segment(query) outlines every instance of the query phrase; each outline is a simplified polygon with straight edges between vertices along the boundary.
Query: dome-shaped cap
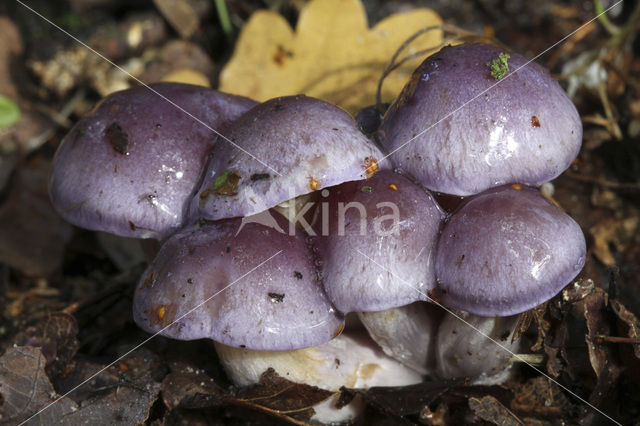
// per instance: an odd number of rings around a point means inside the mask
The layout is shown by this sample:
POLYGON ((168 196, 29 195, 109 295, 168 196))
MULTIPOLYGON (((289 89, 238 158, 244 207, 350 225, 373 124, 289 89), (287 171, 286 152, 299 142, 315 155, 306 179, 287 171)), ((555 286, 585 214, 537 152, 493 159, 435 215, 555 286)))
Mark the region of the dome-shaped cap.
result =
MULTIPOLYGON (((284 350, 304 348, 325 343, 340 333, 343 327, 342 317, 332 306, 325 294, 320 282, 312 254, 302 234, 289 235, 255 222, 243 224, 238 218, 201 225, 195 224, 173 235, 164 243, 156 257, 139 281, 134 297, 134 319, 140 327, 150 332, 156 332, 175 322, 161 333, 168 337, 184 340, 209 338, 229 346, 260 350, 284 350), (202 306, 185 316, 189 311, 207 300, 202 306)), ((278 217, 278 228, 287 229, 283 219, 278 217)), ((279 213, 270 212, 275 218, 279 213)))
POLYGON ((443 304, 483 316, 505 316, 520 313, 541 304, 555 295, 577 275, 584 265, 586 254, 586 243, 579 225, 559 208, 548 201, 536 190, 514 185, 492 189, 470 198, 453 213, 444 227, 438 242, 436 258, 436 274, 438 281, 437 296, 443 304))
POLYGON ((566 169, 579 152, 582 136, 582 124, 576 108, 559 85, 544 68, 515 53, 509 53, 507 57, 502 49, 492 45, 473 43, 444 48, 424 61, 384 116, 378 136, 381 145, 391 153, 390 157, 395 166, 414 177, 431 190, 458 195, 476 194, 491 187, 517 182, 530 185, 539 185, 556 177, 566 169))
POLYGON ((435 286, 435 248, 438 234, 444 214, 430 194, 404 177, 391 171, 382 171, 366 181, 349 182, 330 189, 327 199, 322 199, 320 216, 317 220, 314 228, 319 236, 317 242, 322 263, 322 272, 327 295, 341 312, 363 311, 378 311, 405 305, 418 300, 427 300, 427 292, 435 286))
MULTIPOLYGON (((196 188, 216 135, 211 130, 146 87, 137 87, 112 94, 105 98, 78 122, 65 138, 55 157, 49 187, 53 204, 60 215, 68 221, 80 227, 108 232, 127 237, 162 238, 182 225, 188 203, 196 188)), ((176 83, 160 83, 151 85, 152 89, 176 104, 212 128, 221 131, 232 121, 256 103, 251 100, 196 86, 176 83)))
POLYGON ((191 216, 214 220, 231 217, 240 217, 259 213, 282 202, 316 190, 353 180, 365 179, 373 175, 380 166, 377 162, 384 156, 379 149, 360 132, 353 118, 340 108, 320 100, 300 95, 272 99, 253 108, 236 121, 226 136, 245 151, 236 148, 224 140, 220 142, 206 172, 204 181, 193 201, 191 216))

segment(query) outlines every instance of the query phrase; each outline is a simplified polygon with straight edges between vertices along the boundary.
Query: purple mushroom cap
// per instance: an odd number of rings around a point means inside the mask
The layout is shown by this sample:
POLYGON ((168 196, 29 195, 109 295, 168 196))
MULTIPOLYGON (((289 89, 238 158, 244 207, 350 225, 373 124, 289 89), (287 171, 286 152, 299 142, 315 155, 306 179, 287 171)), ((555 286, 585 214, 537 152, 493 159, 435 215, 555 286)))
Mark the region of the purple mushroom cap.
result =
POLYGON ((559 208, 547 201, 537 190, 514 185, 492 189, 468 199, 450 216, 441 233, 436 253, 436 274, 438 281, 437 294, 443 304, 483 316, 505 316, 520 313, 541 304, 555 295, 577 275, 584 265, 586 254, 586 243, 579 225, 559 208))
MULTIPOLYGON (((182 225, 189 202, 199 183, 203 169, 216 137, 215 133, 146 87, 137 87, 108 95, 76 124, 66 137, 56 153, 49 185, 51 198, 58 213, 69 222, 88 229, 105 231, 122 236, 144 238, 162 238, 182 225)), ((155 90, 212 128, 221 131, 232 121, 255 104, 252 100, 196 86, 173 83, 158 83, 150 86, 155 90)))
MULTIPOLYGON (((134 297, 134 319, 140 327, 150 332, 157 332, 166 327, 160 334, 173 338, 184 340, 210 338, 225 345, 258 350, 288 350, 308 347, 325 343, 340 333, 343 327, 343 318, 333 307, 324 293, 311 250, 302 234, 289 235, 255 222, 243 224, 239 218, 199 225, 195 224, 173 235, 165 242, 154 260, 140 279, 134 297), (189 313, 194 308, 204 302, 202 306, 189 313)), ((278 225, 286 229, 286 225, 280 216, 278 225)), ((270 212, 275 218, 279 213, 270 212)))
POLYGON ((245 151, 224 142, 225 150, 217 150, 207 168, 204 180, 192 205, 192 216, 214 220, 231 217, 240 217, 258 213, 285 201, 321 188, 370 177, 378 168, 378 161, 384 154, 360 132, 353 118, 340 108, 320 100, 300 95, 272 99, 253 108, 237 120, 229 130, 228 137, 245 151))
POLYGON ((390 159, 396 167, 414 177, 431 190, 458 195, 476 194, 491 187, 517 182, 530 185, 539 185, 556 177, 567 168, 580 149, 582 134, 581 120, 575 107, 562 89, 545 69, 518 54, 512 53, 507 61, 508 71, 502 78, 492 76, 490 63, 500 58, 504 51, 493 45, 474 43, 444 48, 424 61, 414 73, 410 81, 385 115, 377 136, 382 146, 391 153, 390 159))
POLYGON ((331 189, 327 199, 322 201, 320 216, 315 224, 322 267, 322 272, 327 295, 341 312, 362 311, 378 311, 405 305, 418 300, 427 300, 427 292, 435 287, 435 248, 439 230, 445 215, 430 194, 404 177, 391 171, 382 171, 366 181, 349 182, 331 189))

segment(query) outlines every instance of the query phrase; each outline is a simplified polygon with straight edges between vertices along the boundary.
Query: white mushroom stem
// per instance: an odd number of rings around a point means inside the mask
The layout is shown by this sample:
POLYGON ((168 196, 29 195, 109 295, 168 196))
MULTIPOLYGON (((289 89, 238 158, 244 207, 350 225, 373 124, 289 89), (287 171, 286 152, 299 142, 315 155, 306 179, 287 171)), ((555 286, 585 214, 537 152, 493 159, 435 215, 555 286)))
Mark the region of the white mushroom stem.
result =
POLYGON ((518 341, 512 343, 511 341, 519 316, 501 317, 482 317, 461 311, 455 311, 457 317, 430 303, 418 302, 413 304, 380 312, 359 313, 359 317, 373 339, 381 346, 385 353, 417 371, 437 379, 470 378, 477 384, 497 384, 509 379, 513 363, 522 359, 514 358, 523 345, 518 341), (498 342, 502 347, 493 342, 486 336, 498 342))
POLYGON ((412 304, 384 311, 370 312, 359 312, 358 316, 375 342, 381 347, 386 354, 421 373, 431 375, 436 369, 434 347, 437 328, 445 311, 435 305, 424 302, 417 302, 412 304))
MULTIPOLYGON (((215 346, 221 362, 227 373, 236 385, 243 386, 258 383, 261 374, 272 367, 278 375, 294 382, 307 384, 332 391, 337 391, 343 386, 350 388, 368 388, 374 386, 404 386, 419 383, 422 379, 420 374, 386 355, 363 333, 346 332, 325 344, 311 348, 289 351, 254 351, 226 346, 216 342, 215 346)), ((316 412, 312 420, 327 423, 354 419, 362 409, 361 401, 356 399, 346 406, 340 409, 335 408, 337 394, 313 407, 316 412)))
POLYGON ((457 317, 447 313, 439 327, 436 347, 437 367, 438 375, 443 378, 474 377, 474 384, 500 384, 509 378, 513 365, 512 356, 519 351, 522 345, 520 340, 511 341, 519 316, 499 317, 483 317, 456 310, 457 317))

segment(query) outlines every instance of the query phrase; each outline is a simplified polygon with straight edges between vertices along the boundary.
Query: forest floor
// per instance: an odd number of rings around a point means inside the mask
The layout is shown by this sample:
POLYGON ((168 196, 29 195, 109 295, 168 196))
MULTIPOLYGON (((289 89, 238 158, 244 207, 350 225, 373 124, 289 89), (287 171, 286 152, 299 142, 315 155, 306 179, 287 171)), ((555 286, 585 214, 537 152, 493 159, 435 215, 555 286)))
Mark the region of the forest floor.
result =
MULTIPOLYGON (((269 373, 260 384, 244 390, 232 387, 208 341, 179 342, 158 336, 111 366, 111 362, 150 336, 135 325, 130 314, 133 289, 146 264, 145 253, 136 242, 75 228, 65 223, 51 208, 46 185, 52 159, 58 144, 78 118, 108 92, 133 84, 130 78, 71 39, 72 34, 147 83, 180 69, 191 69, 217 87, 218 76, 231 57, 239 33, 254 11, 264 8, 281 14, 294 28, 306 0, 227 0, 228 11, 221 11, 213 1, 33 0, 24 3, 69 33, 62 32, 18 2, 7 0, 0 3, 0 93, 14 101, 22 115, 15 125, 0 130, 0 424, 18 424, 104 368, 102 372, 31 420, 35 424, 95 422, 102 424, 196 424, 305 423, 320 395, 269 373)), ((608 19, 596 20, 567 36, 595 17, 598 2, 477 0, 463 1, 368 0, 364 2, 370 26, 391 14, 419 7, 433 8, 447 23, 477 34, 490 36, 530 58, 546 51, 536 61, 549 69, 571 96, 581 115, 584 128, 583 149, 568 171, 554 181, 554 200, 581 225, 588 242, 587 265, 574 283, 552 301, 523 315, 520 330, 532 340, 532 351, 541 355, 540 369, 572 392, 568 392, 526 366, 520 366, 514 379, 500 386, 473 386, 461 381, 425 383, 407 388, 340 391, 345 401, 357 395, 367 403, 362 424, 422 423, 427 424, 608 424, 608 420, 571 395, 575 393, 622 424, 640 424, 640 168, 640 51, 638 1, 623 1, 608 13, 608 19)), ((0 115, 13 106, 0 105, 0 115)))

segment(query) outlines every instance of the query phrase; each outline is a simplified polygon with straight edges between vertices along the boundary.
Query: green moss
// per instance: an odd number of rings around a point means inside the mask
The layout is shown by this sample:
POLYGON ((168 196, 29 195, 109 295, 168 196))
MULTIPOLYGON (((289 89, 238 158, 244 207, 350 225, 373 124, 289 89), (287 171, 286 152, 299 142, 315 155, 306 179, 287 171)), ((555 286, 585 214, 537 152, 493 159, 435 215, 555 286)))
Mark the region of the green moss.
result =
POLYGON ((496 80, 501 80, 508 73, 509 69, 508 60, 510 57, 510 55, 506 53, 500 53, 498 58, 494 59, 487 64, 490 70, 492 77, 496 80))

